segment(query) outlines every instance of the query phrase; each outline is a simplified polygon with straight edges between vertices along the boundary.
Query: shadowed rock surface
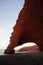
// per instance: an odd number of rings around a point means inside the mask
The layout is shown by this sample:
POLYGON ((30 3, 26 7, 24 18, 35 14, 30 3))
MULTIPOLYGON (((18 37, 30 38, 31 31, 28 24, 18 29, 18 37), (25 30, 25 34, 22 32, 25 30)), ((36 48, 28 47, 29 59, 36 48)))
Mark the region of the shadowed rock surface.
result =
POLYGON ((39 47, 40 50, 43 51, 43 0, 25 0, 24 6, 23 7, 19 14, 18 18, 16 22, 16 24, 13 28, 13 32, 11 33, 10 42, 10 43, 7 48, 8 51, 12 51, 14 48, 15 47, 18 45, 20 45, 24 43, 31 42, 32 42, 36 43, 39 47))

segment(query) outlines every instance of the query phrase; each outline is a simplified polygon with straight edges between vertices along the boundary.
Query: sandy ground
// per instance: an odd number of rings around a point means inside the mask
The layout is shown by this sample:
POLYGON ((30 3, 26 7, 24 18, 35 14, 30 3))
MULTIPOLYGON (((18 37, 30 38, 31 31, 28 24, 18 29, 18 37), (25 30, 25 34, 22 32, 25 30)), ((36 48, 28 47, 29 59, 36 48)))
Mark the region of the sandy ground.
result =
POLYGON ((22 53, 18 52, 20 53, 10 54, 0 55, 0 65, 43 65, 43 52, 37 52, 33 51, 35 52, 29 51, 25 53, 22 53))

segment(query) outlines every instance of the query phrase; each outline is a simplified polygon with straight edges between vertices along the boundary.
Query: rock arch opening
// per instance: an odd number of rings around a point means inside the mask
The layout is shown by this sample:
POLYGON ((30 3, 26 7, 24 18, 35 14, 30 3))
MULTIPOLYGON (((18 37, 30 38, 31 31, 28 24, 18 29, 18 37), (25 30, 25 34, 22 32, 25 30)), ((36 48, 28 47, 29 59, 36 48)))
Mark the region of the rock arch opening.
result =
POLYGON ((37 44, 33 42, 27 42, 29 43, 25 43, 19 46, 15 47, 16 52, 17 50, 20 51, 39 51, 39 48, 37 44))

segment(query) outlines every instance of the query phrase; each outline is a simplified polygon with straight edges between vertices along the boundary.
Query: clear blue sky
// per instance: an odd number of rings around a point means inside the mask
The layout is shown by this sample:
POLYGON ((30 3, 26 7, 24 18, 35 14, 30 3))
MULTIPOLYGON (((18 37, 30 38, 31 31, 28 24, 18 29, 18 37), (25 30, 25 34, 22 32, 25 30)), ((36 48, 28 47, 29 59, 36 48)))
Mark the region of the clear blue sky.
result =
POLYGON ((13 27, 15 24, 19 13, 23 6, 24 2, 24 0, 0 0, 0 50, 2 48, 6 48, 9 43, 9 39, 11 38, 9 38, 11 35, 12 30, 13 32, 13 27))

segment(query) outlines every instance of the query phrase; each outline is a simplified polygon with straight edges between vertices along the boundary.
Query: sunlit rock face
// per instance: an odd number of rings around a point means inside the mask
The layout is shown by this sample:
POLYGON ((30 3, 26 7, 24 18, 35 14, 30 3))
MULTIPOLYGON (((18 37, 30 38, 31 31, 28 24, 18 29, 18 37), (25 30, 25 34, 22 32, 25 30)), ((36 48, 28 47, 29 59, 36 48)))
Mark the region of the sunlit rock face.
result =
POLYGON ((34 46, 27 46, 19 49, 19 51, 39 51, 39 47, 36 45, 32 45, 34 46))
POLYGON ((17 18, 16 24, 13 28, 13 32, 11 33, 10 42, 10 43, 7 48, 9 50, 11 50, 18 45, 28 42, 35 42, 39 47, 42 52, 43 50, 43 0, 25 0, 24 6, 23 7, 19 14, 18 19, 17 18))

